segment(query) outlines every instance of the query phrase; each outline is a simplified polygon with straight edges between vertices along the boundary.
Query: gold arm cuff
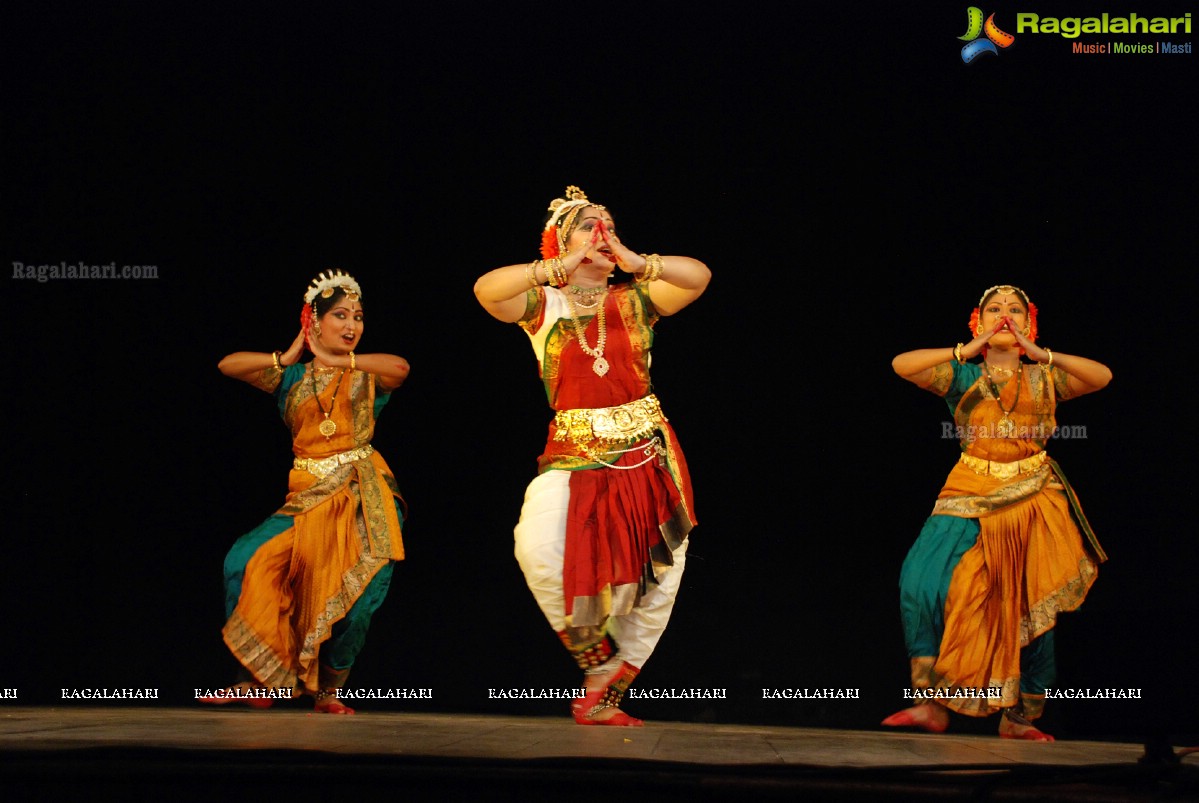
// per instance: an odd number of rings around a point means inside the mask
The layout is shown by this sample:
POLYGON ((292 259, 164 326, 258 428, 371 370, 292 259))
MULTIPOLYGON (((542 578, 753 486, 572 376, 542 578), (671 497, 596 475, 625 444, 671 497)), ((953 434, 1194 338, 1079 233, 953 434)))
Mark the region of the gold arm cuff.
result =
POLYGON ((307 471, 319 479, 323 478, 342 465, 369 457, 374 451, 372 446, 368 445, 344 452, 338 453, 325 458, 316 459, 296 457, 293 462, 293 469, 300 471, 307 471))
POLYGON ((623 443, 648 437, 666 420, 656 396, 651 394, 640 399, 617 406, 605 408, 581 408, 558 411, 555 415, 554 422, 556 429, 554 439, 558 441, 569 440, 574 443, 584 445, 596 442, 623 443))
POLYGON ((1048 453, 1043 451, 1028 458, 1010 462, 990 461, 962 453, 959 460, 977 474, 993 476, 998 479, 1004 480, 1034 471, 1042 466, 1048 459, 1048 453))

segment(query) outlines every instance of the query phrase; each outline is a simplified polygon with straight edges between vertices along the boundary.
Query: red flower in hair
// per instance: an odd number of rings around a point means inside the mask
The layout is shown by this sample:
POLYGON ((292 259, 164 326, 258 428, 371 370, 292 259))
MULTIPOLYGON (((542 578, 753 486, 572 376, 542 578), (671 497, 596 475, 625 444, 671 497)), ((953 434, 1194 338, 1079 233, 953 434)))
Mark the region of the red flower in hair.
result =
POLYGON ((310 331, 313 321, 313 310, 311 304, 304 304, 301 314, 301 323, 302 331, 307 335, 310 331))
POLYGON ((551 259, 559 256, 559 247, 557 239, 557 234, 558 230, 557 226, 551 226, 550 228, 543 230, 540 251, 543 259, 551 259))

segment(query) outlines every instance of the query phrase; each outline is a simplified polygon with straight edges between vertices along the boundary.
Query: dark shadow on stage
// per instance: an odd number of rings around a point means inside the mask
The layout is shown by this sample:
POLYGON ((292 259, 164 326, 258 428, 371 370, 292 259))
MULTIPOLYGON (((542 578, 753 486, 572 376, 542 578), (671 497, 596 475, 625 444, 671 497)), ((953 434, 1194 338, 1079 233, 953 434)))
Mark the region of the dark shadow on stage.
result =
POLYGON ((9 708, 0 719, 0 779, 6 801, 19 800, 262 800, 324 801, 394 795, 409 800, 535 801, 604 798, 647 802, 811 799, 851 801, 908 800, 1166 801, 1199 799, 1199 755, 1147 756, 1139 744, 1094 742, 1020 743, 988 736, 698 724, 664 722, 631 729, 583 728, 561 718, 394 714, 329 717, 275 711, 111 708, 71 709, 9 708))
POLYGON ((472 758, 405 757, 282 751, 207 751, 100 748, 41 753, 34 757, 10 753, 0 756, 0 774, 5 778, 6 800, 158 799, 167 801, 258 800, 282 797, 290 801, 327 801, 385 794, 399 794, 406 800, 450 800, 475 799, 496 801, 569 800, 600 793, 634 803, 763 799, 817 799, 847 801, 910 800, 1165 801, 1199 799, 1199 764, 1018 765, 1001 768, 991 765, 846 768, 759 765, 727 766, 583 757, 509 761, 472 758))

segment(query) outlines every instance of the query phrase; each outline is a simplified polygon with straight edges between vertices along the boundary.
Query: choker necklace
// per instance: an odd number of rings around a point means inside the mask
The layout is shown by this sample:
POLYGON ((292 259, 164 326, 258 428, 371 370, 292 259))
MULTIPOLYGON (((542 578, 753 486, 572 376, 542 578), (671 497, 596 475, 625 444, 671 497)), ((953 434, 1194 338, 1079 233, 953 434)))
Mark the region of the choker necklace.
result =
POLYGON ((583 352, 594 358, 592 368, 598 376, 602 377, 609 371, 609 364, 603 355, 607 335, 606 326, 605 307, 601 304, 597 313, 598 321, 598 336, 595 348, 589 347, 585 339, 585 332, 578 317, 575 300, 572 295, 568 294, 567 298, 571 316, 571 320, 576 334, 578 343, 583 352))
POLYGON ((1011 376, 1014 369, 1004 368, 993 365, 988 362, 987 365, 989 372, 994 374, 999 377, 1007 376, 1011 376))
POLYGON ((592 287, 583 287, 571 284, 569 288, 570 295, 575 299, 578 307, 585 309, 592 309, 601 301, 597 297, 607 290, 607 286, 603 285, 592 287))
POLYGON ((1000 392, 990 374, 990 366, 984 362, 987 373, 987 377, 991 392, 998 406, 1003 414, 996 428, 996 434, 1002 438, 1014 438, 1016 434, 1016 427, 1009 415, 1015 408, 1019 401, 1021 385, 1022 363, 1015 369, 1016 375, 1017 390, 1011 407, 1007 409, 1003 408, 1000 398, 1000 392))
POLYGON ((328 411, 325 410, 319 397, 315 374, 316 370, 320 370, 313 366, 313 371, 310 375, 312 383, 314 398, 325 419, 320 422, 318 427, 318 431, 325 436, 327 441, 337 432, 337 426, 335 421, 331 420, 330 416, 334 408, 335 398, 341 381, 345 374, 345 369, 343 369, 335 385, 330 401, 330 407, 328 411))

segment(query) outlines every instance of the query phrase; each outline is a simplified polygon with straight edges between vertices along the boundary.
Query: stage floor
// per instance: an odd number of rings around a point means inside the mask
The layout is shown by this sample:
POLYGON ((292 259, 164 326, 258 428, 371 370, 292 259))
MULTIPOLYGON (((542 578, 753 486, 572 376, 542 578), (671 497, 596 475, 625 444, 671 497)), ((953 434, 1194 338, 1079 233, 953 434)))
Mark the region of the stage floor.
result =
POLYGON ((1144 745, 1101 742, 1024 743, 989 736, 654 722, 642 728, 581 727, 564 718, 368 712, 353 716, 314 715, 307 712, 237 708, 25 708, 0 708, 0 770, 7 789, 24 790, 44 800, 49 788, 82 797, 115 791, 163 794, 170 800, 274 794, 296 800, 393 790, 411 799, 449 799, 455 795, 484 795, 487 800, 533 800, 559 796, 589 799, 614 782, 622 800, 784 798, 803 793, 839 800, 901 799, 914 794, 935 799, 1144 800, 1198 799, 1199 756, 1193 754, 1176 763, 1145 761, 1144 745))

